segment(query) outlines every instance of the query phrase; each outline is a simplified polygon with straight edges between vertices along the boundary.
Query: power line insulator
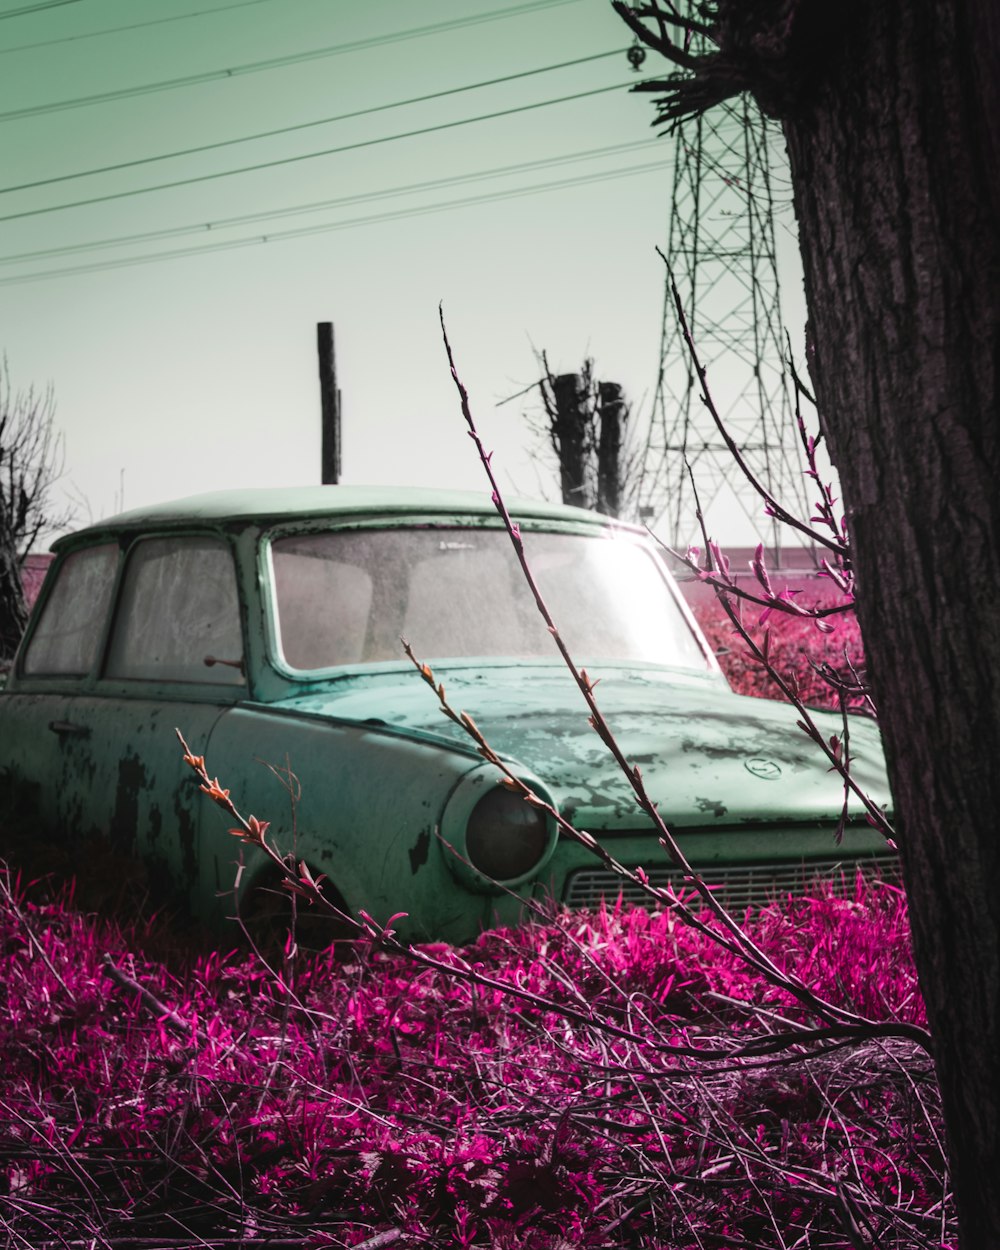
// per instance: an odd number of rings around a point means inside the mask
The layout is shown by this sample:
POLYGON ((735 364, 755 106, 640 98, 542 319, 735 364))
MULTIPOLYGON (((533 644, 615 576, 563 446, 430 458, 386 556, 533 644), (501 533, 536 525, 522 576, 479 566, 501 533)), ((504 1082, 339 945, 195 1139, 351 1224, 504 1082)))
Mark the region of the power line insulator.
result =
POLYGON ((630 63, 632 70, 638 72, 646 57, 646 51, 637 41, 627 50, 627 57, 630 63))

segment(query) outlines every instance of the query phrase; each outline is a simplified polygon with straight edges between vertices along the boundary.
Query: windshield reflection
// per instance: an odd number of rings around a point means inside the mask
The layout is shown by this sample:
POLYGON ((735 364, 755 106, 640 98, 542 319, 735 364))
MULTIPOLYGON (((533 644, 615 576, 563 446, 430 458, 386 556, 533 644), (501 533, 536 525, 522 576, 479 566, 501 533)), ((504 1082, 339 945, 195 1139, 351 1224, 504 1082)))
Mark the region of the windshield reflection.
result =
MULTIPOLYGON (((276 614, 283 657, 292 669, 309 671, 338 666, 400 659, 402 635, 424 660, 488 657, 553 658, 555 646, 538 612, 505 532, 497 529, 429 528, 314 532, 275 538, 270 544, 276 614)), ((660 563, 645 545, 625 537, 525 531, 523 536, 529 564, 571 653, 580 661, 641 662, 706 670, 710 664, 672 595, 660 563)))

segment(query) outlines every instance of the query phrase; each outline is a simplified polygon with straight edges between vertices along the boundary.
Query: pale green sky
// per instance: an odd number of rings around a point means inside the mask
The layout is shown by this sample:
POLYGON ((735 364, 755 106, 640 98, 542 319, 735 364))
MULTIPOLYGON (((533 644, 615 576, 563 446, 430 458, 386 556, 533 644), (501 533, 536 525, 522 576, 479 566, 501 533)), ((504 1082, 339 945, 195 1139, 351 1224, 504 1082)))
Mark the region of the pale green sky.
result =
POLYGON ((68 471, 83 521, 116 511, 123 477, 126 507, 214 488, 318 481, 319 417, 314 324, 334 321, 344 405, 343 481, 480 488, 484 483, 463 425, 440 342, 436 307, 442 299, 459 365, 503 479, 523 494, 556 494, 550 475, 528 456, 523 402, 494 406, 538 377, 533 348, 545 349, 556 371, 573 369, 590 353, 601 377, 620 381, 638 405, 656 385, 664 271, 654 249, 666 241, 672 143, 653 140, 651 103, 620 89, 461 126, 469 118, 627 83, 634 78, 623 54, 322 125, 308 123, 613 51, 631 42, 606 0, 364 0, 0 0, 0 339, 15 385, 54 383, 68 471), (287 133, 82 177, 68 176, 281 128, 287 133), (143 188, 269 163, 271 167, 135 194, 143 188), (385 137, 444 124, 448 130, 384 142, 385 137), (282 57, 285 65, 226 74, 282 57))

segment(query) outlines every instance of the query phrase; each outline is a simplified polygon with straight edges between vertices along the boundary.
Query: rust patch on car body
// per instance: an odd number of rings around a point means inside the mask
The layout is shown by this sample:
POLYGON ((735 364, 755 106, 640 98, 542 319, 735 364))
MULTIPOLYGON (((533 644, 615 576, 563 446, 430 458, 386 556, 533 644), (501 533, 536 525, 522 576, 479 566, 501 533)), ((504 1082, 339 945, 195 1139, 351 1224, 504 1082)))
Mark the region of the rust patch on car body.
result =
POLYGON ((181 868, 184 880, 191 886, 198 878, 198 863, 196 843, 196 823, 188 807, 184 805, 178 792, 174 800, 174 809, 176 817, 178 839, 180 843, 182 864, 181 868))
POLYGON ((116 852, 131 853, 135 847, 138 825, 138 793, 147 784, 147 771, 139 754, 130 754, 119 760, 115 806, 111 822, 110 837, 112 847, 116 852))
POLYGON ((430 843, 430 831, 425 828, 420 833, 415 844, 407 851, 412 874, 415 875, 428 859, 430 843))

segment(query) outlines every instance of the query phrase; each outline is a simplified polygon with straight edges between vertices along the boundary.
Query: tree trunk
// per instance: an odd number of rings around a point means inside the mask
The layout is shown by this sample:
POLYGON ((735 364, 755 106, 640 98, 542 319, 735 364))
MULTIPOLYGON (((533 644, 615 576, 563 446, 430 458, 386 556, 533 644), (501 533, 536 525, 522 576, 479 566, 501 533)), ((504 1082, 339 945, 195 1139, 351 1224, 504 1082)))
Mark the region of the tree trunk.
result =
POLYGON ((619 517, 625 500, 625 468, 623 451, 628 409, 621 384, 601 381, 598 385, 598 420, 599 430, 597 452, 597 489, 596 510, 612 517, 619 517))
POLYGON ((16 553, 9 544, 0 540, 0 668, 4 667, 13 657, 27 622, 27 614, 16 553))
POLYGON ((995 0, 899 0, 845 7, 837 40, 816 41, 809 94, 784 112, 809 309, 809 363, 822 421, 841 479, 858 579, 858 611, 889 760, 918 967, 932 1030, 943 1097, 962 1246, 969 1250, 1000 1246, 1000 718, 1000 449, 997 376, 1000 365, 1000 7, 995 0))
POLYGON ((7 500, 0 490, 0 667, 5 667, 13 657, 27 622, 27 612, 20 572, 20 563, 11 530, 7 500))
POLYGON ((588 374, 563 374, 551 379, 554 412, 550 414, 550 438, 559 460, 561 495, 564 503, 580 507, 593 507, 593 498, 587 470, 593 439, 593 416, 588 374))

